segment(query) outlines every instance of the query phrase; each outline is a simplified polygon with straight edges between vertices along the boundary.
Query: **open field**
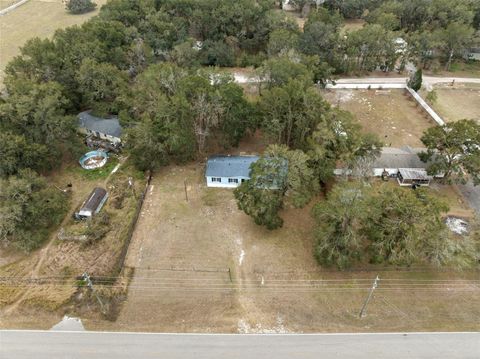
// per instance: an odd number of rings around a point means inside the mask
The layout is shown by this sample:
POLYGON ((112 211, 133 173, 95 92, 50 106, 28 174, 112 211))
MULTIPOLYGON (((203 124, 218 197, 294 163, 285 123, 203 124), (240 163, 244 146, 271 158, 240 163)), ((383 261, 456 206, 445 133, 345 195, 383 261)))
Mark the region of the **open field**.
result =
POLYGON ((448 85, 436 86, 435 90, 438 96, 437 102, 432 106, 442 118, 447 122, 457 121, 463 119, 474 119, 480 122, 480 85, 470 84, 455 84, 454 87, 448 85))
MULTIPOLYGON (((0 18, 0 82, 3 77, 3 72, 7 63, 15 56, 19 54, 19 48, 29 39, 35 37, 43 38, 52 36, 57 29, 66 27, 77 24, 80 24, 98 13, 100 7, 107 2, 104 0, 96 0, 97 6, 96 10, 86 14, 74 15, 67 13, 61 0, 31 0, 0 18)), ((2 1, 2 4, 9 1, 2 1)))
POLYGON ((106 322, 85 319, 84 323, 88 329, 184 332, 277 333, 333 331, 478 330, 480 326, 477 319, 480 314, 478 299, 478 272, 439 272, 422 269, 406 271, 382 270, 362 270, 342 272, 319 268, 313 257, 312 221, 309 207, 302 210, 284 209, 281 214, 285 221, 283 229, 270 231, 255 225, 251 219, 237 209, 231 190, 206 188, 203 177, 203 165, 199 163, 180 167, 176 166, 165 168, 154 176, 129 252, 127 265, 133 268, 134 274, 127 299, 116 322, 106 322), (373 298, 366 318, 359 319, 358 314, 373 279, 378 273, 381 279, 380 286, 373 298), (185 198, 184 180, 187 185, 188 203, 185 198))
POLYGON ((434 122, 428 119, 421 111, 414 100, 407 96, 403 90, 324 90, 322 93, 326 100, 335 106, 340 106, 341 109, 349 111, 353 113, 355 117, 361 124, 365 132, 371 132, 377 134, 386 146, 400 147, 406 145, 414 147, 423 147, 420 138, 425 130, 434 125, 434 122))
POLYGON ((434 71, 430 70, 424 70, 423 75, 451 77, 452 76, 459 77, 476 78, 480 77, 480 61, 466 61, 458 59, 452 63, 449 71, 445 70, 443 65, 442 65, 434 71))
POLYGON ((21 0, 0 0, 0 10, 2 10, 16 3, 21 0))

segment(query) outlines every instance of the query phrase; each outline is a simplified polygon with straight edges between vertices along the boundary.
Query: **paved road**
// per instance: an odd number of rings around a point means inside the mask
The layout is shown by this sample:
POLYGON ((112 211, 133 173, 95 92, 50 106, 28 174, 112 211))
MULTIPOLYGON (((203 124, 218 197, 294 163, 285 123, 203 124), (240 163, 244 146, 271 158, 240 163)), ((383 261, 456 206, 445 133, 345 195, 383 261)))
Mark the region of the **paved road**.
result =
POLYGON ((460 190, 465 198, 469 203, 471 206, 477 213, 480 217, 480 185, 475 186, 470 182, 464 185, 457 185, 460 190))
MULTIPOLYGON (((364 77, 362 78, 343 78, 336 80, 336 83, 393 83, 405 83, 408 77, 364 77)), ((446 83, 452 83, 453 79, 456 83, 480 83, 480 78, 473 78, 451 77, 442 77, 426 76, 422 76, 423 83, 433 84, 446 83)))
MULTIPOLYGON (((342 78, 334 81, 339 84, 344 83, 356 83, 360 84, 365 83, 390 83, 405 84, 408 78, 409 77, 365 77, 359 78, 342 78)), ((452 83, 453 79, 456 83, 480 83, 480 78, 449 77, 445 77, 423 76, 422 79, 424 85, 431 85, 443 83, 452 83)), ((234 73, 234 78, 237 83, 251 83, 258 82, 259 79, 248 76, 248 74, 240 73, 234 73)))
POLYGON ((45 359, 56 358, 83 359, 111 359, 134 358, 148 359, 153 358, 160 359, 204 359, 234 359, 238 358, 259 359, 271 358, 282 359, 292 358, 313 359, 347 358, 352 359, 374 359, 379 358, 400 359, 478 359, 480 355, 480 333, 430 333, 390 334, 270 335, 220 335, 125 333, 75 332, 17 331, 0 331, 0 359, 45 359))

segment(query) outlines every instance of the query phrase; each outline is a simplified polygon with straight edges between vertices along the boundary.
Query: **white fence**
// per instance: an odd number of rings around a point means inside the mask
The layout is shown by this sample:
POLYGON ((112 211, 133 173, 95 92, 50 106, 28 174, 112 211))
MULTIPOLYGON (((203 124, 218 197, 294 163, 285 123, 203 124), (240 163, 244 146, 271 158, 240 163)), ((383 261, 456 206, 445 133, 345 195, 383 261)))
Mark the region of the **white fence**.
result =
POLYGON ((21 0, 17 2, 6 8, 2 10, 0 10, 0 16, 2 16, 13 10, 22 5, 28 1, 30 0, 21 0))
POLYGON ((419 94, 406 85, 408 83, 338 83, 334 85, 332 84, 327 84, 326 88, 329 89, 394 89, 405 89, 414 99, 437 124, 441 126, 445 125, 445 123, 441 117, 427 104, 419 94))
POLYGON ((406 89, 417 102, 418 104, 424 108, 424 109, 430 116, 438 125, 443 126, 445 125, 445 123, 441 117, 423 100, 419 94, 409 87, 407 85, 406 89))
POLYGON ((326 87, 328 89, 404 89, 408 86, 403 83, 336 83, 335 85, 331 84, 327 84, 326 87))

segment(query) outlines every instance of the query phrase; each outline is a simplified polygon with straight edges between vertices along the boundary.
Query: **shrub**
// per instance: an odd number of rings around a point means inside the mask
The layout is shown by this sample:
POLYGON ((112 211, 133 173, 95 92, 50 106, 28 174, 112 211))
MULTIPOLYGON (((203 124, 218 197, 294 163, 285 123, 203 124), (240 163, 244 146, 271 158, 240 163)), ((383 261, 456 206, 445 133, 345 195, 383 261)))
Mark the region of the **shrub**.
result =
POLYGON ((66 8, 70 13, 75 14, 82 14, 87 12, 92 11, 97 7, 96 3, 95 3, 90 0, 67 0, 66 4, 66 8))

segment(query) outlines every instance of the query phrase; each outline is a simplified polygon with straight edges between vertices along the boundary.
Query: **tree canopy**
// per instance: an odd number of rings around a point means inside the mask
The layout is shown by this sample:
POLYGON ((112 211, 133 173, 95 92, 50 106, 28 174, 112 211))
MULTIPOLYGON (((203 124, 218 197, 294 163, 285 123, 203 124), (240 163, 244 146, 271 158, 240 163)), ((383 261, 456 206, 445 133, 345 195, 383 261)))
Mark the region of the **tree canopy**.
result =
POLYGON ((479 250, 472 238, 454 238, 445 225, 442 215, 448 211, 448 206, 423 189, 412 190, 383 184, 378 188, 366 187, 359 183, 346 183, 337 186, 330 192, 326 201, 320 202, 314 206, 313 216, 317 224, 315 235, 317 241, 315 254, 320 264, 344 268, 361 263, 407 265, 418 263, 437 265, 472 266, 479 257, 479 250))
POLYGON ((21 170, 18 175, 12 176, 7 180, 0 180, 0 240, 5 243, 10 243, 21 249, 28 251, 39 247, 48 237, 50 227, 59 223, 65 215, 68 208, 68 198, 66 194, 55 188, 47 186, 45 179, 39 176, 30 170, 21 170))
POLYGON ((480 125, 473 120, 461 120, 441 126, 432 127, 426 130, 421 139, 428 150, 420 154, 420 157, 424 162, 431 161, 427 169, 429 174, 434 175, 443 175, 447 181, 452 181, 465 182, 469 175, 475 185, 480 184, 480 125))

